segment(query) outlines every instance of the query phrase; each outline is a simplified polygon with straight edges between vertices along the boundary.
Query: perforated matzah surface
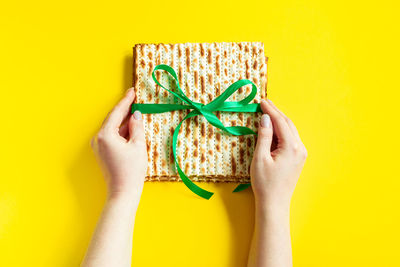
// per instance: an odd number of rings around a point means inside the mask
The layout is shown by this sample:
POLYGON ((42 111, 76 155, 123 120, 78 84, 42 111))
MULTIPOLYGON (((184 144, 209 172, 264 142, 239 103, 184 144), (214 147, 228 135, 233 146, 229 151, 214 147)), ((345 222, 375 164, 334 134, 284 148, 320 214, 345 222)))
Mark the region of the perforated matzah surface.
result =
MULTIPOLYGON (((213 100, 231 84, 240 79, 250 79, 257 85, 258 91, 253 103, 259 103, 261 99, 266 98, 267 70, 267 59, 264 55, 264 47, 262 42, 243 42, 241 43, 195 43, 173 44, 137 44, 134 48, 134 84, 137 103, 175 103, 173 97, 168 92, 156 85, 151 76, 154 67, 159 64, 167 64, 174 68, 177 73, 182 90, 189 98, 196 102, 207 103, 213 100)), ((256 140, 256 136, 231 136, 222 132, 207 122, 201 115, 184 121, 179 134, 177 149, 178 162, 188 177, 195 181, 234 182, 250 182, 249 169, 256 140)), ((158 114, 143 114, 149 162, 147 172, 146 181, 162 180, 175 181, 180 180, 175 168, 172 151, 172 134, 179 121, 191 111, 176 111, 158 114)), ((257 131, 260 113, 238 113, 216 112, 217 117, 227 126, 245 126, 257 131)), ((162 71, 156 71, 157 78, 163 86, 173 88, 174 84, 168 74, 162 71)), ((226 101, 237 101, 242 99, 250 93, 251 86, 249 85, 240 89, 226 101)))

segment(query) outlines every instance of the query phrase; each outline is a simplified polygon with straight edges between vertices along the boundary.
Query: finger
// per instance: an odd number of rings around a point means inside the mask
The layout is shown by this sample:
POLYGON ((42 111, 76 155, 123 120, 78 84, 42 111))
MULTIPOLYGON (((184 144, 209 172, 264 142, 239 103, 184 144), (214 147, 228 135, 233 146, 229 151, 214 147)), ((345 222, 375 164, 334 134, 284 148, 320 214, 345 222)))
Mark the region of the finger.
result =
POLYGON ((284 116, 273 107, 269 101, 262 100, 261 103, 261 108, 263 112, 268 114, 270 116, 274 131, 280 145, 285 145, 291 142, 293 142, 293 136, 291 132, 291 130, 284 117, 284 116))
POLYGON ((294 124, 283 112, 278 109, 272 101, 269 101, 269 105, 270 103, 274 109, 281 114, 282 117, 284 117, 292 133, 293 137, 295 137, 296 140, 300 140, 300 138, 297 129, 294 124))
POLYGON ((138 111, 135 111, 133 115, 130 117, 129 122, 129 142, 141 142, 145 143, 145 135, 143 122, 142 118, 142 114, 138 111))
POLYGON ((125 138, 126 139, 130 138, 129 137, 129 119, 128 117, 130 116, 127 116, 128 119, 123 122, 119 129, 119 135, 125 138))
POLYGON ((98 146, 97 135, 96 135, 91 139, 90 143, 92 150, 96 153, 98 150, 98 146))
POLYGON ((121 126, 119 128, 119 135, 123 137, 127 140, 129 139, 129 121, 131 113, 129 112, 128 112, 122 122, 121 126))
POLYGON ((297 129, 295 125, 294 124, 291 119, 288 118, 286 119, 288 124, 292 131, 294 137, 297 141, 302 143, 302 142, 297 129))
POLYGON ((118 130, 119 127, 122 123, 124 119, 130 111, 130 108, 133 101, 134 101, 135 95, 133 88, 129 88, 124 98, 120 100, 120 101, 113 109, 110 113, 104 124, 104 128, 108 130, 118 130))
POLYGON ((270 117, 268 114, 263 114, 260 121, 260 125, 258 129, 258 132, 257 141, 254 153, 255 156, 270 158, 271 158, 271 147, 273 135, 273 131, 271 122, 270 117))
POLYGON ((102 122, 101 127, 102 128, 104 128, 104 126, 110 114, 110 112, 108 112, 106 116, 102 122))
POLYGON ((90 144, 93 150, 94 149, 95 149, 96 140, 94 139, 96 138, 95 135, 92 139, 91 137, 90 144))

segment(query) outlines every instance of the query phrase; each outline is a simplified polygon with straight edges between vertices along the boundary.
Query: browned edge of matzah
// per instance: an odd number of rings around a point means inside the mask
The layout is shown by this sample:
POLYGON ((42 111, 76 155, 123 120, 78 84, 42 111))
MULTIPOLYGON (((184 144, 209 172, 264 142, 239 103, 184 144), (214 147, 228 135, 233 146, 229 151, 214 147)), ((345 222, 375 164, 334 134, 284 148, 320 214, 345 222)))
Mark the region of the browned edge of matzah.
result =
MULTIPOLYGON (((190 176, 186 176, 191 179, 196 178, 195 182, 206 182, 237 183, 245 183, 249 182, 249 176, 244 175, 232 177, 228 177, 224 175, 202 175, 204 176, 188 175, 190 176)), ((146 177, 146 181, 152 182, 155 181, 177 181, 182 182, 182 181, 179 176, 180 175, 168 176, 163 175, 159 176, 151 176, 146 177)))
POLYGON ((132 70, 133 74, 132 87, 135 87, 136 81, 136 44, 135 47, 131 48, 133 49, 133 59, 132 66, 133 66, 132 70))
POLYGON ((136 88, 138 87, 136 83, 137 83, 137 79, 136 75, 137 71, 137 56, 136 49, 137 51, 137 46, 136 44, 134 48, 133 46, 133 77, 132 84, 135 94, 134 104, 135 103, 137 103, 137 93, 136 88))
MULTIPOLYGON (((198 176, 195 175, 187 177, 191 178, 197 178, 197 182, 217 182, 238 183, 249 182, 250 175, 234 175, 230 176, 222 175, 206 175, 198 176)), ((137 78, 136 76, 138 64, 137 60, 137 49, 139 45, 161 45, 163 44, 147 43, 137 43, 133 48, 133 79, 132 83, 134 88, 135 96, 137 93, 137 78)), ((145 181, 182 181, 177 173, 176 175, 164 175, 150 176, 146 176, 145 181)), ((267 91, 268 85, 268 73, 269 69, 268 64, 268 57, 264 55, 265 59, 265 63, 267 67, 267 70, 265 75, 266 79, 265 88, 263 88, 265 92, 265 98, 262 99, 267 99, 268 89, 267 91)), ((136 103, 136 97, 134 102, 136 103)))

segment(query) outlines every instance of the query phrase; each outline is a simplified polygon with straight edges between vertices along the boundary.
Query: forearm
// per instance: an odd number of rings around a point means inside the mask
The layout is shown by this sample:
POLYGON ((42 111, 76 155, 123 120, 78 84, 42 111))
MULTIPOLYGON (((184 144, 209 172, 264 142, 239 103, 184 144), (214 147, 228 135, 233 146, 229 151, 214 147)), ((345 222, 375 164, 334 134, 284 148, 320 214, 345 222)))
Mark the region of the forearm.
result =
POLYGON ((288 267, 292 266, 292 259, 290 233, 289 216, 289 204, 284 205, 280 204, 265 203, 256 202, 255 221, 255 227, 249 256, 248 267, 288 267))
POLYGON ((116 266, 131 266, 132 240, 135 216, 138 205, 138 200, 133 199, 131 196, 119 196, 110 197, 107 201, 100 218, 86 255, 82 265, 84 267, 94 266, 99 267, 105 266, 109 267, 116 266))
POLYGON ((147 157, 145 133, 141 114, 138 110, 131 114, 131 106, 135 99, 135 92, 131 87, 121 100, 106 117, 99 132, 92 138, 91 145, 105 175, 107 183, 109 196, 98 223, 87 252, 81 266, 85 267, 92 266, 100 267, 104 266, 111 267, 131 266, 132 243, 134 223, 136 213, 144 183, 147 166, 147 157))

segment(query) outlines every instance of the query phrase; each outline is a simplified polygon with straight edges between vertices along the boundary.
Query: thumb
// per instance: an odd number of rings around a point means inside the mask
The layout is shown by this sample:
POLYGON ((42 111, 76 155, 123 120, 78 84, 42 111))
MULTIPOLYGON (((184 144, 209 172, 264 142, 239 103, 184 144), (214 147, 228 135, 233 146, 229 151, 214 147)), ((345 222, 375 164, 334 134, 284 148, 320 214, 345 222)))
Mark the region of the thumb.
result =
POLYGON ((263 114, 261 118, 260 125, 258 129, 258 134, 257 141, 254 153, 254 155, 268 157, 270 159, 271 155, 270 153, 273 134, 272 126, 270 118, 268 114, 263 114))
POLYGON ((129 142, 141 142, 145 143, 145 136, 142 115, 140 111, 135 111, 133 115, 130 117, 129 122, 129 142))

